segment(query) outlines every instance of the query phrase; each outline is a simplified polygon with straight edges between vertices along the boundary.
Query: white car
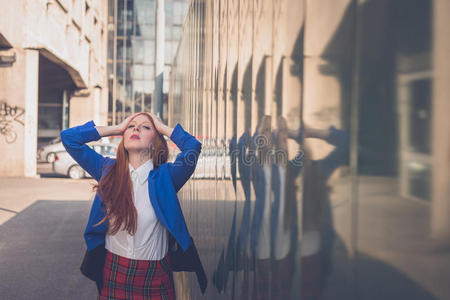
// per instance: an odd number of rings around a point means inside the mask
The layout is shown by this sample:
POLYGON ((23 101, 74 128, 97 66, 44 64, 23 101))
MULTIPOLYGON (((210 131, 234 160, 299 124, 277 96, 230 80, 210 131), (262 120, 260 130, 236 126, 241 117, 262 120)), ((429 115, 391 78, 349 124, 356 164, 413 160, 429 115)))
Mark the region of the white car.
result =
POLYGON ((50 143, 40 148, 39 149, 37 153, 37 161, 40 162, 45 162, 52 163, 55 159, 55 153, 60 151, 64 151, 65 149, 60 139, 60 137, 58 137, 48 142, 50 143))
MULTIPOLYGON (((57 137, 49 142, 47 145, 40 147, 37 153, 37 161, 40 162, 44 162, 53 163, 55 159, 55 153, 62 151, 66 151, 61 141, 60 137, 57 137)), ((97 142, 109 143, 118 145, 121 137, 103 137, 97 142)))
MULTIPOLYGON (((52 164, 53 172, 64 175, 68 176, 73 179, 80 179, 86 177, 91 177, 80 165, 72 158, 66 150, 55 153, 55 159, 52 164)), ((118 144, 106 143, 97 141, 97 142, 86 143, 87 145, 102 155, 108 157, 115 158, 118 144)))

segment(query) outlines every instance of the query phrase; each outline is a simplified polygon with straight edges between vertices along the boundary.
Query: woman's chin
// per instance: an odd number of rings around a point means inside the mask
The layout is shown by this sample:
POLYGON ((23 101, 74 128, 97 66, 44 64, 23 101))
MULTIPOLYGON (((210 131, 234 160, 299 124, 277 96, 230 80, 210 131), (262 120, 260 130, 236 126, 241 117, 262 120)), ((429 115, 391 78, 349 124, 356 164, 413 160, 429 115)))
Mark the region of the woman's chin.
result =
POLYGON ((137 145, 130 145, 125 149, 129 152, 136 152, 138 153, 143 151, 147 149, 144 147, 140 147, 137 145))

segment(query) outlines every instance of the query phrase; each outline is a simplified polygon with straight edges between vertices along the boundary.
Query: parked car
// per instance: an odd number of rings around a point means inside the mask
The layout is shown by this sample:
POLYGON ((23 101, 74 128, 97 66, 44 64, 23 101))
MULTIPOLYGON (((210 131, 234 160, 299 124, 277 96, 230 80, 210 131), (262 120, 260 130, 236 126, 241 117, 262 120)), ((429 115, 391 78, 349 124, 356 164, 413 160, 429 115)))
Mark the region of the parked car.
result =
POLYGON ((101 139, 105 142, 106 142, 117 145, 118 146, 122 138, 122 136, 120 135, 116 135, 118 136, 114 136, 104 137, 101 139))
MULTIPOLYGON (((55 153, 62 151, 66 151, 61 141, 60 137, 57 137, 49 142, 47 145, 43 146, 38 150, 37 155, 37 161, 40 162, 44 162, 53 163, 55 159, 55 153)), ((116 137, 114 139, 110 137, 102 137, 98 142, 105 143, 109 143, 119 145, 117 144, 121 141, 116 137)))
POLYGON ((60 151, 64 151, 65 149, 61 142, 60 137, 57 137, 49 142, 47 145, 40 147, 37 153, 37 161, 40 162, 45 162, 52 163, 55 159, 55 153, 60 151))
MULTIPOLYGON (((72 158, 68 152, 64 150, 56 153, 54 162, 52 164, 53 172, 64 175, 68 176, 73 179, 80 179, 86 177, 91 177, 82 167, 78 165, 76 161, 72 158)), ((116 144, 100 142, 98 141, 89 143, 87 145, 102 155, 108 157, 115 158, 116 154, 117 146, 116 144)))

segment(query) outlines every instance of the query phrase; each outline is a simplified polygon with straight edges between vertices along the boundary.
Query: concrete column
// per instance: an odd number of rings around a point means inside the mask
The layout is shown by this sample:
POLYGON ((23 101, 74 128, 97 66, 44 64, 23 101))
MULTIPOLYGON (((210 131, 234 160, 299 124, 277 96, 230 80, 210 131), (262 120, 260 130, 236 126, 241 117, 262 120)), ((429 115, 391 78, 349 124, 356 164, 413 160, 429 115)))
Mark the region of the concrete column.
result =
POLYGON ((37 165, 36 161, 37 145, 37 122, 38 98, 39 52, 36 50, 25 49, 25 82, 24 86, 25 90, 25 128, 24 151, 24 177, 33 177, 37 176, 37 165))
MULTIPOLYGON (((100 88, 100 101, 101 99, 100 108, 100 124, 108 124, 108 113, 109 109, 108 98, 108 90, 104 88, 100 88)), ((104 86, 108 86, 106 82, 104 86)))
POLYGON ((101 88, 99 87, 95 87, 94 90, 94 113, 93 119, 95 124, 100 125, 101 123, 100 109, 101 95, 101 88))
POLYGON ((68 92, 67 90, 63 90, 63 100, 62 119, 62 130, 67 129, 68 127, 69 122, 68 117, 69 119, 69 112, 68 114, 69 108, 69 99, 68 92))
POLYGON ((450 239, 450 132, 450 119, 447 114, 450 112, 450 102, 449 98, 450 92, 450 63, 449 59, 450 53, 450 36, 447 29, 450 28, 450 20, 448 16, 450 13, 450 2, 447 0, 435 0, 433 11, 434 21, 433 32, 434 39, 433 46, 433 101, 432 105, 433 109, 432 139, 433 159, 432 188, 431 219, 431 233, 433 237, 443 239, 450 239))

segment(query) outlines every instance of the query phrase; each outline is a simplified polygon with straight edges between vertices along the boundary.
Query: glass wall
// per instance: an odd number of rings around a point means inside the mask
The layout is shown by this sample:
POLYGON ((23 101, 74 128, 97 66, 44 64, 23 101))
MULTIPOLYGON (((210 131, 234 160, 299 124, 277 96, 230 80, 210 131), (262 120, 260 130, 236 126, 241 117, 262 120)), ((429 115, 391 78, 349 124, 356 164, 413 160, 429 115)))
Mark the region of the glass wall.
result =
POLYGON ((450 123, 447 115, 450 111, 449 91, 450 65, 447 58, 450 41, 446 32, 449 25, 450 3, 446 1, 416 0, 320 0, 316 1, 288 0, 277 1, 198 0, 191 1, 180 44, 174 59, 169 96, 169 125, 173 127, 179 122, 202 141, 202 152, 192 178, 178 194, 191 232, 208 276, 209 285, 205 295, 201 294, 194 274, 176 273, 176 291, 196 299, 450 299, 450 123))

